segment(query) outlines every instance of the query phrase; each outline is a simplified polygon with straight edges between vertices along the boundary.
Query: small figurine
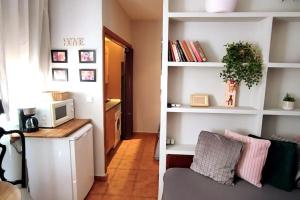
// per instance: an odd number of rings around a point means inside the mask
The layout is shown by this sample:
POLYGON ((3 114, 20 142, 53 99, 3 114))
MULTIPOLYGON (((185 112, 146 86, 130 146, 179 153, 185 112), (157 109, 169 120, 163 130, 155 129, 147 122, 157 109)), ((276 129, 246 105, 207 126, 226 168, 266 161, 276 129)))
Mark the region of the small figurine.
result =
POLYGON ((237 89, 236 85, 237 86, 235 81, 231 80, 229 81, 227 81, 226 85, 225 102, 225 107, 235 107, 236 105, 236 97, 237 89))

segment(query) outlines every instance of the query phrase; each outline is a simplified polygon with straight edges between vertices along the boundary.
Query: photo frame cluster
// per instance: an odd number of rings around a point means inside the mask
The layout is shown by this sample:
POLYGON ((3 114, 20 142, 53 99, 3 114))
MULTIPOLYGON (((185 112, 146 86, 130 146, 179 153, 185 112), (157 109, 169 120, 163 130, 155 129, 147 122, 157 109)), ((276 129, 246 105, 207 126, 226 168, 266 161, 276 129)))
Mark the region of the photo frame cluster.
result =
MULTIPOLYGON (((96 63, 96 50, 90 49, 84 49, 78 51, 79 59, 79 63, 87 63, 85 64, 92 63, 96 63)), ((68 63, 68 51, 63 49, 54 49, 52 50, 51 51, 51 59, 52 63, 68 63)), ((79 77, 81 82, 96 82, 96 69, 88 69, 82 68, 80 69, 79 70, 79 77)), ((66 83, 69 79, 68 74, 68 68, 52 68, 52 80, 55 81, 66 81, 66 83)))

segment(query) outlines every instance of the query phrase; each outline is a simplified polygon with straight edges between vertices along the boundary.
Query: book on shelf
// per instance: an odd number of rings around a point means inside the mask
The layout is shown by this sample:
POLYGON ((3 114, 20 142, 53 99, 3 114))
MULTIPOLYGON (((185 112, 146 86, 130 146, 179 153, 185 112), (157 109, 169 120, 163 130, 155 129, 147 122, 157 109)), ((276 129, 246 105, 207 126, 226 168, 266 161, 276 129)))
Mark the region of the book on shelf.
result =
POLYGON ((178 41, 178 42, 183 53, 185 58, 186 62, 190 62, 189 58, 188 58, 186 50, 184 49, 182 41, 178 41))
POLYGON ((200 41, 195 41, 194 43, 195 47, 201 58, 203 62, 206 62, 207 60, 206 56, 199 42, 200 41))
POLYGON ((194 62, 194 60, 189 49, 185 40, 184 40, 181 42, 185 52, 186 52, 186 55, 189 61, 190 62, 194 62))
POLYGON ((203 62, 203 61, 195 46, 194 44, 195 43, 191 41, 190 44, 193 52, 198 62, 203 62))
POLYGON ((175 61, 176 59, 175 58, 174 53, 172 49, 172 43, 173 42, 169 41, 168 46, 168 61, 175 61))
MULTIPOLYGON (((168 44, 168 61, 172 61, 173 60, 172 55, 171 46, 172 45, 168 44)), ((169 41, 169 43, 170 43, 170 42, 169 41)))
POLYGON ((187 62, 187 60, 182 49, 180 45, 179 40, 176 40, 176 43, 177 47, 180 57, 181 62, 187 62))
POLYGON ((180 62, 179 54, 177 48, 177 47, 175 43, 176 42, 171 41, 170 43, 172 47, 171 49, 174 55, 174 60, 172 61, 180 62))
POLYGON ((201 46, 199 41, 188 41, 184 40, 180 41, 179 40, 173 41, 170 40, 168 44, 168 60, 171 62, 207 62, 207 58, 201 46))
POLYGON ((189 50, 190 53, 192 57, 194 62, 197 62, 197 60, 192 50, 190 43, 185 41, 189 50))

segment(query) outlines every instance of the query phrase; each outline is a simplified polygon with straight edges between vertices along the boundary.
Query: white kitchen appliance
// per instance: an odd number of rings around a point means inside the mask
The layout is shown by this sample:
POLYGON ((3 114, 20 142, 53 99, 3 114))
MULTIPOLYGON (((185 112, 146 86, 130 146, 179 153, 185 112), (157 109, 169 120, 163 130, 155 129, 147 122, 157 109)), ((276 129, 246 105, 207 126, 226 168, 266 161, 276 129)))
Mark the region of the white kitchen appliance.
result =
POLYGON ((93 184, 94 180, 93 141, 93 129, 91 124, 87 124, 68 137, 60 138, 26 138, 26 152, 28 172, 30 193, 33 200, 82 200, 85 198, 93 184))
POLYGON ((58 126, 74 118, 74 104, 73 99, 66 99, 68 100, 58 101, 40 101, 37 105, 37 109, 36 118, 38 119, 39 123, 39 127, 48 128, 53 128, 58 126))
POLYGON ((118 144, 120 140, 121 136, 121 107, 119 104, 117 111, 115 113, 115 127, 114 125, 115 129, 114 128, 115 136, 115 140, 114 147, 115 149, 118 144))

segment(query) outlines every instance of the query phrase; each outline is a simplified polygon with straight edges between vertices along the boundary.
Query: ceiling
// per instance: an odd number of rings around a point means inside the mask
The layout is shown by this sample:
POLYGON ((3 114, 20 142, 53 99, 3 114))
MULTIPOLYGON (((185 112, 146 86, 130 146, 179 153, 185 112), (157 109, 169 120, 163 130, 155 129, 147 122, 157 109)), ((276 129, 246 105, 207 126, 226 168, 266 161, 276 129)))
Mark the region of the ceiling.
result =
POLYGON ((129 17, 133 20, 158 20, 162 19, 162 1, 164 0, 118 0, 118 1, 120 5, 125 11, 129 17))

